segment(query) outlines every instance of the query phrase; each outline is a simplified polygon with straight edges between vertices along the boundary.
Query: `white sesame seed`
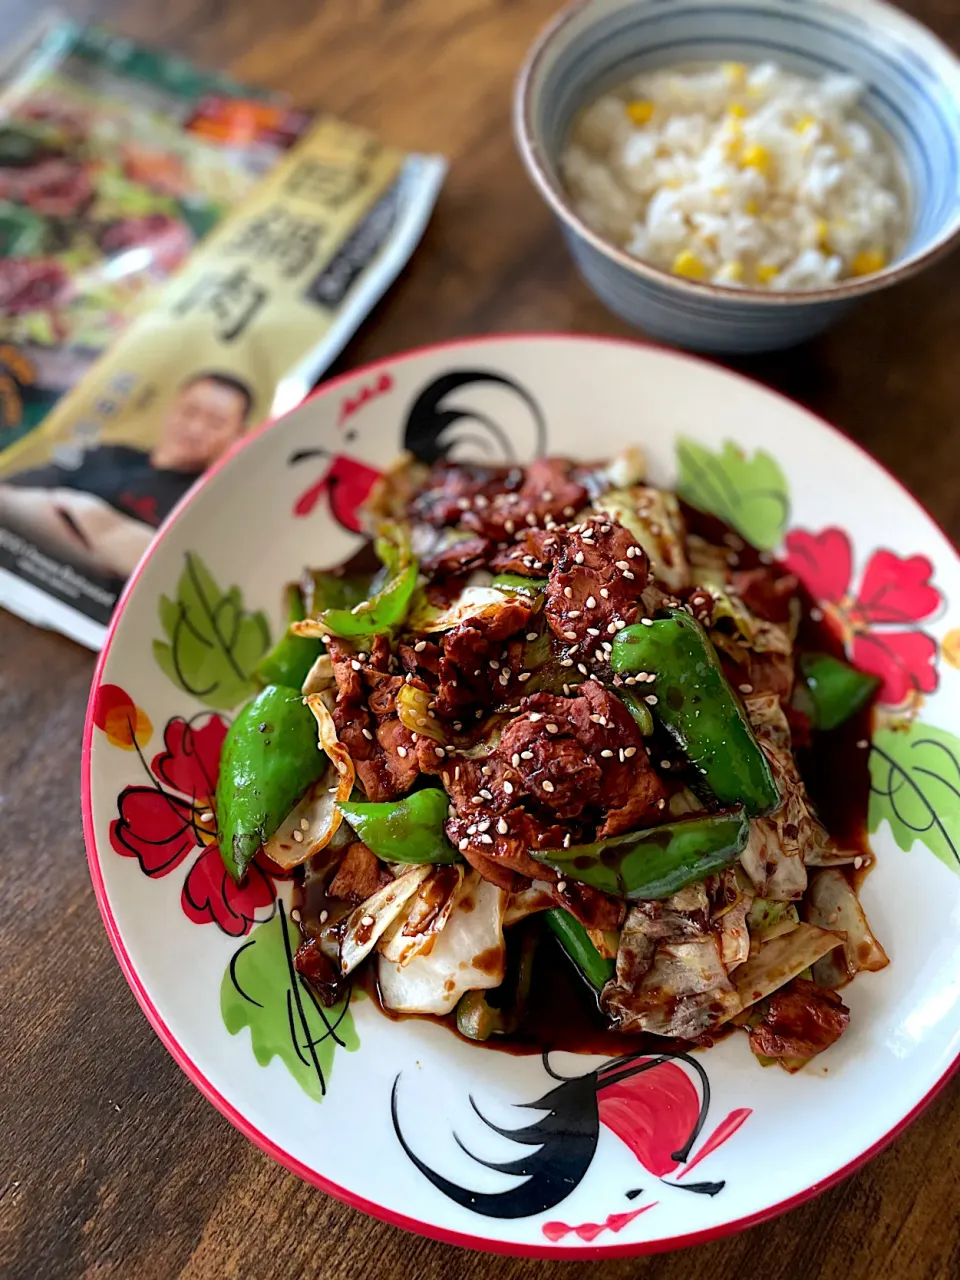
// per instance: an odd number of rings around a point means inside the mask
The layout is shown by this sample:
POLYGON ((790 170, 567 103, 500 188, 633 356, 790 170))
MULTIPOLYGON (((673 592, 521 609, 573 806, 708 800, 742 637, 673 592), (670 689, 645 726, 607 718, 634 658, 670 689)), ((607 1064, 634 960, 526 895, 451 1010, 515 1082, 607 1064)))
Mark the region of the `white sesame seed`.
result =
POLYGON ((603 749, 600 754, 602 758, 608 759, 613 757, 613 751, 609 749, 603 749))
POLYGON ((418 653, 424 650, 427 642, 424 640, 419 640, 414 646, 414 651, 418 653))
POLYGON ((320 912, 319 921, 321 924, 325 923, 328 918, 328 911, 324 910, 320 912))
POLYGON ((859 739, 856 744, 857 748, 862 749, 867 749, 869 746, 869 742, 865 739, 859 739))
POLYGON ((507 779, 503 781, 503 789, 506 794, 513 794, 514 790, 513 784, 507 779))
POLYGON ((748 683, 741 683, 738 687, 740 692, 745 694, 749 694, 753 692, 753 686, 748 683))
POLYGON ((407 755, 407 748, 403 746, 398 746, 397 750, 398 754, 401 758, 405 758, 407 755))
POLYGON ((645 617, 640 620, 642 625, 649 626, 653 626, 653 620, 645 617))
POLYGON ((561 893, 565 892, 567 886, 565 881, 561 880, 557 882, 557 891, 561 893))
POLYGON ((361 731, 363 736, 368 740, 373 740, 373 735, 371 731, 367 728, 363 727, 361 731))
POLYGON ((626 571, 630 569, 630 563, 626 560, 619 560, 615 562, 617 568, 623 571, 626 571))
POLYGON ((540 721, 543 718, 542 713, 535 712, 531 712, 529 717, 530 721, 535 723, 540 721))
POLYGON ((445 749, 442 745, 438 745, 434 747, 435 753, 438 757, 443 758, 445 754, 445 749))
POLYGON ((527 750, 520 753, 520 758, 526 760, 533 759, 533 752, 527 750))
POLYGON ((859 869, 862 867, 864 860, 860 855, 854 858, 853 866, 854 864, 855 869, 859 869))
POLYGON ((571 641, 575 641, 577 637, 576 632, 572 631, 566 631, 562 633, 564 639, 571 641))
POLYGON ((458 845, 459 850, 464 851, 469 845, 469 839, 466 837, 464 837, 459 840, 458 845))
POLYGON ((574 557, 575 561, 578 565, 582 565, 584 562, 584 557, 582 552, 578 551, 574 557))
POLYGON ((200 814, 200 822, 209 822, 213 820, 215 815, 212 811, 208 810, 200 814))
POLYGON ((589 718, 591 722, 596 724, 605 725, 606 721, 604 716, 597 714, 591 714, 589 718))
POLYGON ((492 793, 487 789, 483 788, 479 790, 479 794, 484 800, 491 801, 493 798, 492 793))
POLYGON ((358 660, 354 659, 351 662, 351 666, 353 670, 358 672, 362 669, 361 664, 358 660))
POLYGON ((502 816, 497 823, 497 832, 502 835, 508 834, 508 825, 505 819, 502 816))
POLYGON ((491 819, 487 818, 477 824, 477 832, 484 832, 488 830, 491 824, 491 819))
POLYGON ((526 523, 532 527, 536 526, 537 522, 537 516, 532 512, 528 512, 525 518, 526 519, 526 523))
POLYGON ((573 659, 568 657, 567 657, 560 660, 560 666, 567 668, 573 666, 573 659))
POLYGON ((547 732, 551 734, 555 734, 559 732, 559 728, 557 724, 552 722, 548 722, 544 726, 547 732))
POLYGON ((531 678, 532 674, 531 672, 522 672, 518 675, 518 679, 521 683, 525 682, 531 678))
POLYGON ((577 663, 577 670, 586 677, 589 674, 586 665, 582 663, 577 663))
POLYGON ((571 844, 571 837, 570 833, 565 833, 563 840, 563 848, 569 848, 571 844))
POLYGON ((290 917, 294 922, 299 923, 301 917, 301 913, 296 909, 292 909, 290 912, 290 917))
POLYGON ((618 632, 626 627, 626 621, 622 619, 616 619, 614 623, 615 628, 618 632))
POLYGON ((616 633, 617 629, 615 621, 611 621, 606 627, 607 633, 612 635, 616 633))
POLYGON ((600 589, 600 596, 605 600, 609 600, 609 593, 608 589, 604 587, 600 589))
POLYGON ((507 534, 512 536, 516 530, 516 526, 513 520, 508 519, 504 523, 504 529, 507 534))
POLYGON ((810 616, 813 621, 818 622, 822 620, 823 616, 823 612, 819 608, 815 607, 810 609, 810 616))
POLYGON ((375 923, 375 919, 372 915, 366 914, 361 917, 360 924, 363 926, 369 927, 375 923))
POLYGON ((573 594, 572 590, 569 586, 563 588, 564 598, 571 599, 573 594))
POLYGON ((653 706, 658 703, 658 699, 656 695, 648 695, 643 699, 648 705, 653 706))
POLYGON ((479 826, 475 823, 471 823, 467 828, 467 832, 468 836, 472 836, 476 834, 479 826))
POLYGON ((591 636, 596 637, 601 634, 598 628, 588 627, 586 633, 591 636))
POLYGON ((479 835, 479 842, 485 845, 493 845, 493 839, 488 833, 484 833, 479 835))
POLYGON ((555 789, 554 784, 548 779, 544 779, 541 784, 543 790, 548 793, 553 793, 555 789))
POLYGON ((637 749, 635 746, 631 746, 626 748, 624 753, 627 758, 631 758, 637 753, 637 749))
POLYGON ((525 637, 528 642, 532 642, 538 639, 538 633, 534 632, 528 632, 525 637))
POLYGON ((574 516, 575 512, 575 508, 572 506, 567 506, 563 508, 563 514, 569 518, 574 516))
POLYGON ((581 610, 570 610, 566 615, 568 619, 575 619, 581 616, 581 610))
POLYGON ((671 767, 671 762, 665 759, 660 762, 662 769, 669 770, 671 767))
POLYGON ((303 841, 303 835, 302 831, 298 830, 294 830, 292 833, 294 840, 299 843, 303 841))
POLYGON ((635 576, 632 572, 628 570, 624 570, 622 574, 623 578, 627 579, 631 581, 635 580, 635 576))

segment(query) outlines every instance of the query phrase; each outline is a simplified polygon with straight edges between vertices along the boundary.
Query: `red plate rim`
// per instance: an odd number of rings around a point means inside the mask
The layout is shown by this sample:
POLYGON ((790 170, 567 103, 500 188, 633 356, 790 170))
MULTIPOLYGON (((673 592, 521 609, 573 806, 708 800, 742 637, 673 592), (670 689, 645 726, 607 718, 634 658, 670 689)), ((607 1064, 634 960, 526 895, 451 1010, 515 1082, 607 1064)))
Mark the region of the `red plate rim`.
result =
MULTIPOLYGON (((85 719, 81 759, 81 799, 83 831, 92 883, 104 926, 121 969, 149 1023, 186 1076, 237 1130, 283 1167, 342 1202, 381 1221, 422 1236, 471 1249, 509 1256, 574 1260, 638 1256, 674 1250, 716 1240, 773 1219, 806 1202, 850 1176, 893 1142, 926 1108, 960 1068, 960 1053, 926 1094, 893 1128, 852 1160, 822 1180, 764 1210, 707 1229, 656 1240, 583 1247, 523 1244, 489 1239, 451 1230, 389 1210, 327 1179, 287 1153, 246 1119, 197 1067, 170 1030, 141 981, 124 944, 108 898, 99 859, 92 814, 91 775, 94 700, 119 622, 140 576, 166 533, 214 476, 231 461, 234 456, 288 414, 282 414, 253 429, 204 474, 170 513, 127 583, 114 612, 94 671, 85 719)), ((762 389, 806 413, 885 472, 908 501, 918 506, 949 543, 953 544, 930 513, 888 469, 859 444, 824 419, 779 392, 713 362, 652 343, 632 339, 566 332, 508 332, 439 342, 386 357, 348 371, 323 384, 295 408, 332 393, 345 383, 429 354, 517 341, 571 341, 656 350, 665 357, 705 366, 762 389)))

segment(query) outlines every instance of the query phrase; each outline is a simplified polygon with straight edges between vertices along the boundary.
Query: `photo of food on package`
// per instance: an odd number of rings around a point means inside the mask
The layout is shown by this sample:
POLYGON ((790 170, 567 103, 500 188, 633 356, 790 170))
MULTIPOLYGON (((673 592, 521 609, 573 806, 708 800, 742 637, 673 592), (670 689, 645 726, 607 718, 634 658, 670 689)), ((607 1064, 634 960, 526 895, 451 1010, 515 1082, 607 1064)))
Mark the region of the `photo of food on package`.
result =
POLYGON ((101 31, 54 19, 43 22, 0 70, 0 449, 7 448, 32 430, 156 294, 159 286, 185 262, 193 248, 250 190, 309 123, 307 115, 289 110, 284 97, 266 95, 173 57, 151 51, 101 31))
MULTIPOLYGON (((295 405, 307 393, 405 264, 423 233, 446 168, 438 157, 410 155, 385 145, 369 133, 327 116, 315 121, 265 178, 245 196, 88 372, 83 381, 52 408, 43 422, 0 453, 0 604, 41 625, 53 626, 92 648, 100 647, 121 588, 160 525, 202 472, 219 458, 250 428, 295 405)), ((221 104, 204 108, 202 133, 208 137, 233 127, 234 108, 221 104)), ((252 128, 258 128, 265 111, 252 110, 252 128)))

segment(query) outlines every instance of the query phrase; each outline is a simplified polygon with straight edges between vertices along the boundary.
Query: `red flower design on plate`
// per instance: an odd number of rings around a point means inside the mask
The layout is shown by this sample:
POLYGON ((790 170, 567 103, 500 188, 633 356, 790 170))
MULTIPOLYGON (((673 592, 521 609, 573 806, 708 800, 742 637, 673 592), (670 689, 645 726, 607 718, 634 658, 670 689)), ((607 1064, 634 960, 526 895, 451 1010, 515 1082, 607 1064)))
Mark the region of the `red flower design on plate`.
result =
POLYGON ((937 641, 915 624, 931 617, 942 605, 942 596, 930 580, 934 572, 932 563, 924 556, 901 557, 889 550, 877 549, 868 561, 858 587, 853 587, 853 553, 849 536, 839 528, 828 528, 818 533, 797 529, 786 535, 787 566, 799 577, 824 611, 825 619, 843 643, 854 665, 882 680, 881 701, 897 706, 920 694, 933 692, 937 687, 937 641))
MULTIPOLYGON (((118 816, 110 825, 110 844, 120 856, 136 858, 145 874, 155 878, 167 875, 200 849, 185 878, 181 896, 182 909, 188 918, 198 923, 213 923, 230 936, 243 937, 275 902, 275 891, 268 865, 253 865, 241 885, 237 885, 224 867, 216 846, 217 830, 214 802, 221 751, 229 725, 218 714, 204 713, 190 720, 174 716, 164 728, 164 748, 148 763, 133 735, 118 743, 112 722, 106 732, 114 744, 135 747, 151 782, 127 787, 118 796, 118 816)), ((113 686, 104 686, 109 691, 102 705, 132 707, 134 703, 113 686)))

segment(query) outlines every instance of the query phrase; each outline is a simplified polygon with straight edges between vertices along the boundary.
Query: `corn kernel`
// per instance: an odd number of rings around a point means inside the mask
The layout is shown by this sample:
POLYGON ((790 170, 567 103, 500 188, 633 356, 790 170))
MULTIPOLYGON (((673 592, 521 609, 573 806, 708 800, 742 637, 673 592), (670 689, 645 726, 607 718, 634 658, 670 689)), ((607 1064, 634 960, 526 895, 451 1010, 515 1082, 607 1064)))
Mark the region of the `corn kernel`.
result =
POLYGON ((689 250, 683 250, 676 256, 672 265, 672 271, 676 274, 689 279, 698 280, 702 279, 706 273, 705 265, 697 255, 689 250))
POLYGON ((744 212, 750 216, 755 216, 758 211, 758 206, 757 202, 753 197, 749 197, 744 204, 744 212))
POLYGON ((878 249, 859 251, 854 257, 850 266, 851 276, 865 276, 882 270, 887 265, 887 259, 885 253, 878 249))
POLYGON ((771 164, 771 158, 767 149, 760 144, 750 144, 743 149, 740 158, 740 164, 742 168, 752 168, 763 174, 768 174, 771 164))
POLYGON ((778 268, 770 264, 761 263, 756 266, 755 271, 756 280, 760 284, 768 284, 777 278, 780 273, 778 268))
POLYGON ((720 199, 729 196, 730 192, 728 187, 722 185, 712 188, 712 194, 720 199))
POLYGON ((746 65, 740 62, 729 62, 722 65, 723 69, 728 81, 733 88, 740 89, 746 84, 746 65))
POLYGON ((738 260, 731 260, 721 265, 714 278, 717 283, 738 283, 742 281, 744 276, 744 268, 742 263, 738 260))
POLYGON ((825 250, 829 248, 829 224, 824 218, 818 218, 815 224, 815 230, 816 242, 819 248, 825 250))
POLYGON ((638 127, 648 124, 655 112, 655 105, 652 101, 644 100, 634 100, 626 104, 626 113, 631 122, 638 127))
POLYGON ((794 126, 795 131, 800 134, 804 134, 817 125, 817 119, 808 113, 797 120, 794 126))
POLYGON ((732 103, 728 109, 728 116, 729 116, 735 119, 744 119, 748 114, 747 109, 740 103, 732 103))

